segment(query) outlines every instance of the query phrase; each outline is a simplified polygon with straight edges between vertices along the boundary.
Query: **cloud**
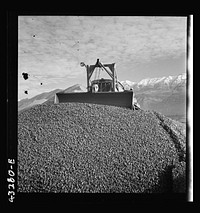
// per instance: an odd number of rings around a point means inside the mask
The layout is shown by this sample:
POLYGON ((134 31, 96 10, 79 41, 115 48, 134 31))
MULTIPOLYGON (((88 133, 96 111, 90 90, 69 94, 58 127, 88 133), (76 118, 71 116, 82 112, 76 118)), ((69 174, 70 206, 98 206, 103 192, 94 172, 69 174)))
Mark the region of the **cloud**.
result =
POLYGON ((79 64, 82 60, 87 64, 94 64, 97 58, 100 58, 102 62, 106 63, 111 62, 115 62, 122 65, 130 62, 139 63, 142 61, 147 61, 161 57, 176 57, 186 52, 186 18, 182 17, 150 17, 118 16, 114 17, 92 16, 19 16, 19 46, 18 50, 19 54, 19 73, 28 72, 38 75, 51 76, 47 79, 53 82, 57 77, 61 78, 65 76, 72 79, 84 74, 79 64))

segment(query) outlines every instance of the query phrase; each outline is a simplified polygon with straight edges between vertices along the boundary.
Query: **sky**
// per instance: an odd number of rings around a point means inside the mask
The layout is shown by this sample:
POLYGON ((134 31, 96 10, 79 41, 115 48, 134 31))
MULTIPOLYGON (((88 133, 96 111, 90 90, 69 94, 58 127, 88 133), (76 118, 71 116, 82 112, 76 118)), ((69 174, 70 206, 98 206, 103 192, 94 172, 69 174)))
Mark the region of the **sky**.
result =
POLYGON ((187 24, 187 17, 163 16, 18 16, 18 100, 26 98, 30 98, 38 94, 56 89, 65 89, 75 84, 80 84, 86 87, 86 72, 85 68, 80 66, 80 62, 90 65, 95 63, 98 57, 102 63, 116 63, 116 69, 118 80, 122 81, 127 80, 137 82, 143 79, 173 75, 177 75, 186 72, 186 52, 187 38, 186 34, 187 24), (29 73, 29 78, 24 81, 22 73, 29 73), (28 94, 23 93, 27 90, 28 94))

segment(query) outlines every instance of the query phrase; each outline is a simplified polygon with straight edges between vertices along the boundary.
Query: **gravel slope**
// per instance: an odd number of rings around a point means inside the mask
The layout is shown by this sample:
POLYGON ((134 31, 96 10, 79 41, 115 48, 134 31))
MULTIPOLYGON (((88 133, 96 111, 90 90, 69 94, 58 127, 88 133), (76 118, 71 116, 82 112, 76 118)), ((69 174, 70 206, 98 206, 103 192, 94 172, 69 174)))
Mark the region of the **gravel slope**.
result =
POLYGON ((185 167, 180 166, 185 160, 184 156, 185 152, 185 135, 184 128, 181 124, 154 112, 140 110, 134 111, 127 109, 111 106, 96 105, 76 103, 64 103, 60 104, 48 104, 38 105, 29 109, 25 110, 18 115, 18 192, 126 192, 141 193, 164 192, 185 192, 181 184, 174 186, 174 184, 179 183, 178 179, 185 180, 184 173, 185 167), (175 176, 176 181, 173 180, 175 176))

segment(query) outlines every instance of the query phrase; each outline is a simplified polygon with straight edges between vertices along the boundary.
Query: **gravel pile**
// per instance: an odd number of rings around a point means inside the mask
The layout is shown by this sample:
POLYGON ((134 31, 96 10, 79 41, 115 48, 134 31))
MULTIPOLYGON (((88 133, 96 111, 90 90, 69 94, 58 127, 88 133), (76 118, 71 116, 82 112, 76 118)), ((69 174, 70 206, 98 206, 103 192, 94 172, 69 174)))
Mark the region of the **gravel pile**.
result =
POLYGON ((181 184, 173 185, 179 183, 179 179, 185 180, 184 173, 179 167, 185 160, 184 156, 185 150, 185 133, 182 126, 174 121, 154 112, 140 110, 136 111, 119 107, 98 105, 77 103, 64 103, 60 104, 48 104, 38 105, 29 109, 25 110, 18 115, 18 192, 76 192, 129 192, 138 193, 169 192, 172 188, 174 192, 181 192, 186 189, 180 189, 181 184))

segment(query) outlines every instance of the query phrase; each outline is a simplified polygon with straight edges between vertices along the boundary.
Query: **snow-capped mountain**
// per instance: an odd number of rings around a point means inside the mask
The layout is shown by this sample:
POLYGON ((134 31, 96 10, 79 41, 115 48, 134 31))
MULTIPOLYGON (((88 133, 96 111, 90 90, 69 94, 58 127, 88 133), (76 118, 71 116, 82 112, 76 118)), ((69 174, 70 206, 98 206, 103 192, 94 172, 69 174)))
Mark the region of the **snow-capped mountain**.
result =
POLYGON ((137 82, 133 82, 128 80, 124 81, 121 81, 121 82, 127 90, 131 88, 136 91, 143 89, 159 88, 160 89, 172 89, 175 87, 184 87, 186 83, 186 73, 184 73, 177 76, 160 77, 156 78, 150 78, 142 79, 141 81, 137 82))
POLYGON ((124 85, 125 89, 129 89, 132 88, 135 94, 135 96, 142 109, 147 110, 154 110, 160 112, 165 115, 179 121, 184 122, 186 121, 186 82, 187 78, 186 73, 184 73, 177 76, 172 76, 156 78, 147 78, 142 80, 138 82, 124 81, 120 82, 124 85))
POLYGON ((134 86, 138 84, 135 82, 131 82, 133 81, 125 80, 127 81, 123 81, 119 82, 123 84, 122 85, 126 88, 125 89, 129 90, 129 89, 134 87, 134 86))

